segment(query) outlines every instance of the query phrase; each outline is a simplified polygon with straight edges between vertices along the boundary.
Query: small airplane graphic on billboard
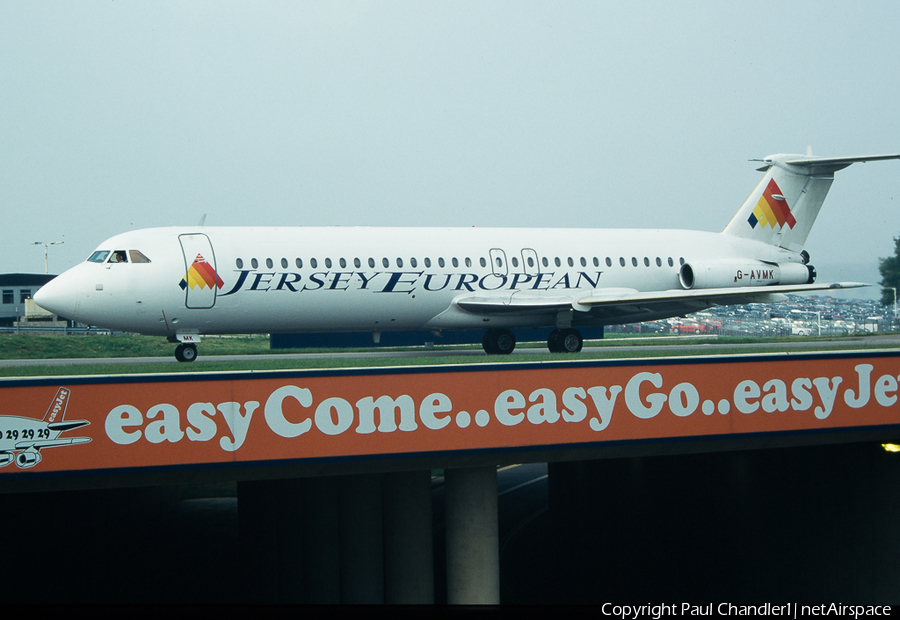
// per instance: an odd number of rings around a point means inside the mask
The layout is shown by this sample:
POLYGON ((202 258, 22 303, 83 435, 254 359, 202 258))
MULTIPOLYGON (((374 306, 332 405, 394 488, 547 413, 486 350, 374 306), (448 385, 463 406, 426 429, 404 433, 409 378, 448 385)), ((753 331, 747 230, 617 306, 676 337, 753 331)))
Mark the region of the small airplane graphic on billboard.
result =
POLYGON ((33 418, 17 416, 0 415, 0 467, 4 467, 14 461, 19 468, 24 469, 33 467, 41 461, 40 449, 91 442, 90 437, 59 438, 60 433, 90 424, 87 420, 64 421, 70 390, 60 386, 44 417, 40 420, 33 418))

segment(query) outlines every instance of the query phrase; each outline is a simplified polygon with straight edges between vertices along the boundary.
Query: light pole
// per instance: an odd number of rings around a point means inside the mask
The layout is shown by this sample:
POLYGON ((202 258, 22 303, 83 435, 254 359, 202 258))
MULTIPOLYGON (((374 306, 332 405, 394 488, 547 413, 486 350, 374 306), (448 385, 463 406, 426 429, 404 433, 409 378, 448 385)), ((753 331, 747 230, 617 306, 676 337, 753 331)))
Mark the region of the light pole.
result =
POLYGON ((49 243, 43 242, 33 242, 32 245, 43 245, 45 249, 45 274, 49 274, 48 261, 49 245, 56 245, 63 244, 65 241, 58 241, 49 243))

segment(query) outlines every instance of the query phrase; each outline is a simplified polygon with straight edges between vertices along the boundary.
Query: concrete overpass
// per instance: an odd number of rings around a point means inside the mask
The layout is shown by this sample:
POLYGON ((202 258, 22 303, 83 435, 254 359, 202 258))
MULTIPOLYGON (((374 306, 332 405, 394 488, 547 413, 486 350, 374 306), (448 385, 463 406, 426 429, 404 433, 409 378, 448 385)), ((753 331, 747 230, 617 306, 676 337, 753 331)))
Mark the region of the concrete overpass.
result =
MULTIPOLYGON (((496 466, 516 462, 550 462, 551 513, 561 549, 598 536, 597 528, 623 533, 600 542, 606 557, 620 562, 608 581, 626 593, 646 567, 620 559, 661 557, 663 566, 693 566, 693 573, 724 587, 704 566, 703 557, 729 558, 739 576, 725 584, 738 598, 750 591, 811 597, 830 593, 861 601, 897 601, 900 500, 897 459, 870 448, 900 435, 899 360, 894 352, 861 352, 410 368, 20 379, 3 380, 0 431, 12 438, 0 450, 10 456, 0 472, 0 488, 9 502, 20 493, 170 485, 193 481, 238 480, 241 537, 252 566, 247 587, 255 600, 324 603, 428 603, 434 600, 430 471, 446 470, 447 601, 453 603, 500 603, 497 521, 496 466), (762 548, 779 558, 785 545, 795 549, 796 562, 768 564, 762 548), (795 577, 796 566, 806 567, 806 580, 795 577), (69 438, 84 441, 40 445, 69 438)), ((672 581, 691 591, 683 570, 672 581)))

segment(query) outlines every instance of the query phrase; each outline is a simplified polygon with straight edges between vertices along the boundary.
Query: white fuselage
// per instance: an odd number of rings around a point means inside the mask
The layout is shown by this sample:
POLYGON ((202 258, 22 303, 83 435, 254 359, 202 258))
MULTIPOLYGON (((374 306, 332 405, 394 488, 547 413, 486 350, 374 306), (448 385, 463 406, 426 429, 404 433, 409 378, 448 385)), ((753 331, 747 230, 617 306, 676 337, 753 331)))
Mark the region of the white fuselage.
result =
MULTIPOLYGON (((576 300, 599 290, 662 291, 684 289, 678 274, 683 262, 709 264, 733 261, 799 264, 800 255, 775 246, 717 233, 675 230, 432 228, 296 227, 261 228, 175 227, 139 230, 118 235, 100 245, 92 260, 81 263, 48 284, 35 296, 38 303, 57 314, 87 324, 154 335, 301 332, 419 330, 554 326, 557 312, 511 312, 489 315, 467 312, 453 302, 462 298, 576 300), (126 262, 110 262, 117 251, 126 254, 126 262)), ((575 324, 623 323, 661 316, 619 317, 615 320, 577 313, 575 324)))

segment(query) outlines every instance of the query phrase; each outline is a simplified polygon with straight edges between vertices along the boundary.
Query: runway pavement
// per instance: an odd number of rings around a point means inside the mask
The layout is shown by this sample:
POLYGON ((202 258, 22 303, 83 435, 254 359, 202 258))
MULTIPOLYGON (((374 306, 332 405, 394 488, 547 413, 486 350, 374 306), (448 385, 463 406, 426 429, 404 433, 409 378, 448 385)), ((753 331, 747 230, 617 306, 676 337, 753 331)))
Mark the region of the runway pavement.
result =
MULTIPOLYGON (((826 349, 833 345, 894 348, 900 346, 900 334, 885 334, 874 336, 828 340, 814 340, 800 339, 782 342, 718 343, 706 336, 682 336, 670 339, 661 344, 638 344, 632 345, 618 344, 621 340, 609 339, 603 344, 588 343, 583 349, 584 353, 601 354, 605 351, 626 352, 667 352, 678 350, 690 354, 714 352, 718 348, 744 350, 748 353, 775 346, 788 350, 814 351, 818 349, 826 349)), ((485 353, 479 349, 433 348, 412 348, 404 350, 341 351, 305 353, 282 353, 276 352, 254 355, 203 355, 201 344, 200 355, 194 363, 262 361, 296 360, 359 359, 398 359, 440 357, 459 357, 462 364, 467 357, 485 357, 485 353)), ((88 365, 175 364, 173 355, 153 357, 134 357, 0 360, 0 367, 88 365)), ((508 358, 513 361, 522 355, 551 355, 546 348, 519 347, 508 358)), ((565 359, 578 359, 578 353, 565 359)))

